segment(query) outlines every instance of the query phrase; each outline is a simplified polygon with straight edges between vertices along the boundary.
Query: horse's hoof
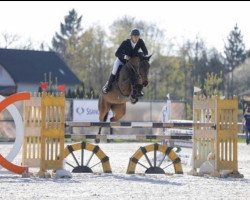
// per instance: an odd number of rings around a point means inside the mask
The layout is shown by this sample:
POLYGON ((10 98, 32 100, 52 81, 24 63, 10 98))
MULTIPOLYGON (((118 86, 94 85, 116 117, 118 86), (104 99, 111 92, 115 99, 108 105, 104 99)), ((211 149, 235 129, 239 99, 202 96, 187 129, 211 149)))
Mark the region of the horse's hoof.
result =
POLYGON ((96 140, 95 138, 95 143, 98 143, 96 144, 100 143, 100 139, 98 137, 96 140))
POLYGON ((138 102, 138 98, 132 98, 130 99, 132 104, 134 104, 138 102))

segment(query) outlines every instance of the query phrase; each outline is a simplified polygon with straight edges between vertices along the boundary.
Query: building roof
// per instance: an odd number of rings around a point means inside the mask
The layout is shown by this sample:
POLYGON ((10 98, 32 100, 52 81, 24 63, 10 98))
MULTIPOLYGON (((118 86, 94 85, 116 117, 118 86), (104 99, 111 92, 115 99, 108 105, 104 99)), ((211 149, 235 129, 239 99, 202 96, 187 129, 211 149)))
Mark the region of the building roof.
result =
POLYGON ((27 83, 38 84, 44 81, 44 74, 47 73, 47 82, 50 71, 52 75, 52 80, 54 83, 57 76, 58 84, 68 84, 72 85, 81 83, 76 76, 69 68, 65 62, 54 52, 48 51, 21 50, 13 49, 0 49, 0 63, 10 75, 12 77, 16 84, 21 83, 27 83))

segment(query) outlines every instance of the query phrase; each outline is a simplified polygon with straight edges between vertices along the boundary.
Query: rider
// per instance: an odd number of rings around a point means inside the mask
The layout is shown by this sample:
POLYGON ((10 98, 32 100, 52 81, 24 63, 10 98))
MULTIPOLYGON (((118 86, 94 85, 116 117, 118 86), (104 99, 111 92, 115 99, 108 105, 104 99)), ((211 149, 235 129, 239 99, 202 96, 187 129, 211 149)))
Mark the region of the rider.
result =
MULTIPOLYGON (((120 65, 123 65, 127 62, 125 61, 131 59, 129 58, 136 54, 141 50, 142 50, 143 54, 146 55, 148 54, 148 51, 143 40, 140 37, 140 31, 137 29, 133 29, 130 34, 130 39, 124 40, 117 50, 115 54, 116 58, 117 57, 113 65, 112 73, 111 74, 108 81, 105 85, 102 90, 105 94, 109 92, 111 89, 113 81, 114 82, 116 74, 120 65)), ((139 96, 143 96, 143 92, 142 94, 141 90, 139 96)))

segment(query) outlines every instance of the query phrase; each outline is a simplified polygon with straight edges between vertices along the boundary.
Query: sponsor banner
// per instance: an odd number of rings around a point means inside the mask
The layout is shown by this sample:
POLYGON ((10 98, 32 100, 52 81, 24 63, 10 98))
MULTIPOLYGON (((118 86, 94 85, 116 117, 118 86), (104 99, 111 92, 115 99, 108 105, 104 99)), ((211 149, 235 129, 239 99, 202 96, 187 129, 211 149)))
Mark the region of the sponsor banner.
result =
MULTIPOLYGON (((98 104, 98 100, 73 100, 73 121, 76 122, 99 122, 99 117, 98 104)), ((109 119, 112 115, 112 113, 110 110, 108 118, 107 122, 109 119)))

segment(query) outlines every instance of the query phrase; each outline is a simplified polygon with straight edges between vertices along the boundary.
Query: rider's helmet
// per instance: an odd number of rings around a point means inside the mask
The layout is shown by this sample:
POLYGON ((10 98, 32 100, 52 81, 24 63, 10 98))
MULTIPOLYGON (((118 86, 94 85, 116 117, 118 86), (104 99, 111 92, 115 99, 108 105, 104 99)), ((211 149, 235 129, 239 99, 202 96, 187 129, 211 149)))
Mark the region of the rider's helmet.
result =
POLYGON ((132 30, 131 31, 130 36, 134 36, 132 35, 136 36, 140 36, 140 31, 138 29, 134 29, 132 30))

